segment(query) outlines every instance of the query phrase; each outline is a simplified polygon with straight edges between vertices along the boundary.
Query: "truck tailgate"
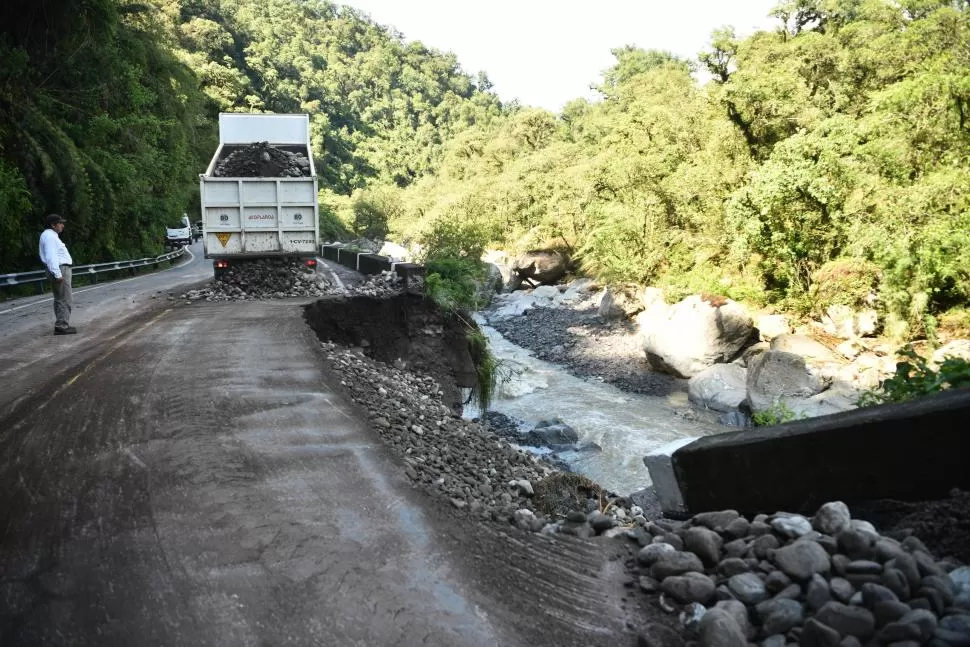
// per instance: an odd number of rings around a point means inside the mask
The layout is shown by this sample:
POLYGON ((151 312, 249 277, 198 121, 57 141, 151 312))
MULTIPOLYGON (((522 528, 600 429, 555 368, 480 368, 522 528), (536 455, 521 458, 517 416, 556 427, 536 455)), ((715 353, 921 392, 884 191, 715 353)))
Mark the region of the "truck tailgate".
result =
POLYGON ((317 178, 236 178, 204 177, 201 183, 206 255, 211 258, 280 255, 314 255, 317 251, 318 226, 317 211, 317 178))

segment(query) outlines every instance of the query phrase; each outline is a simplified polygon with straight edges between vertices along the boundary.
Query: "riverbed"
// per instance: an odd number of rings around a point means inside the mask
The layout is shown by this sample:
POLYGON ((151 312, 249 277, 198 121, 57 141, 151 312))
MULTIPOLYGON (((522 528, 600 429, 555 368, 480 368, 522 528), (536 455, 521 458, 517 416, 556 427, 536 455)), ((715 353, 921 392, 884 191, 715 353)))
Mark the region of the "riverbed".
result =
MULTIPOLYGON (((499 383, 490 409, 521 422, 521 431, 527 431, 543 420, 558 419, 577 430, 580 445, 595 443, 601 451, 564 452, 557 456, 573 470, 589 477, 604 487, 622 495, 627 495, 651 485, 650 477, 642 459, 647 453, 672 441, 727 431, 727 427, 710 421, 692 409, 683 390, 661 396, 626 392, 596 379, 576 377, 558 365, 536 358, 533 352, 513 344, 479 318, 478 324, 489 340, 491 351, 499 361, 499 383)), ((479 412, 469 404, 464 417, 475 418, 479 412)))

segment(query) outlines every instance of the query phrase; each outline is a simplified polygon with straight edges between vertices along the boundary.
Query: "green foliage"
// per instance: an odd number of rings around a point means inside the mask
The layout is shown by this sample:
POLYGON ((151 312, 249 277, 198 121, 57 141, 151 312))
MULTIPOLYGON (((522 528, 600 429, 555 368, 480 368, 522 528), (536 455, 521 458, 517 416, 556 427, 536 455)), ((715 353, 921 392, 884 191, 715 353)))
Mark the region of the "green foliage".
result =
POLYGON ((472 391, 471 396, 475 401, 481 415, 487 412, 491 405, 499 378, 499 362, 491 352, 488 345, 488 341, 484 334, 478 328, 474 328, 469 331, 467 336, 471 357, 476 368, 477 378, 477 383, 472 391))
POLYGON ((798 413, 794 411, 786 404, 782 402, 778 403, 767 409, 754 413, 752 417, 752 421, 755 426, 772 426, 806 418, 804 414, 798 413))
POLYGON ((6 7, 21 18, 5 22, 0 29, 0 182, 3 207, 0 211, 0 267, 9 272, 36 268, 36 241, 46 213, 59 212, 70 221, 65 237, 78 262, 94 262, 159 253, 166 220, 186 211, 197 198, 197 172, 214 149, 213 124, 205 115, 206 102, 190 72, 165 48, 156 16, 143 6, 109 0, 47 2, 42 13, 26 7, 6 7))
POLYGON ((471 127, 445 144, 439 172, 405 188, 402 214, 391 226, 396 237, 415 239, 441 218, 483 227, 492 243, 513 252, 555 240, 567 247, 587 275, 605 282, 639 282, 661 286, 672 295, 708 290, 751 302, 815 314, 834 304, 875 304, 888 333, 900 338, 935 337, 945 313, 970 305, 970 48, 970 10, 965 3, 927 2, 917 9, 880 0, 860 2, 785 1, 773 13, 780 27, 740 40, 731 27, 718 30, 700 60, 714 78, 702 88, 690 77, 689 66, 666 53, 626 47, 613 50, 618 62, 604 74, 602 102, 569 102, 554 125, 542 111, 523 110, 471 127))
POLYGON ((397 216, 401 210, 399 197, 385 189, 367 189, 355 191, 351 199, 351 205, 352 215, 350 225, 352 231, 358 237, 382 240, 387 236, 391 219, 397 216))
POLYGON ((878 389, 866 391, 858 401, 858 406, 868 406, 887 403, 903 402, 950 389, 970 387, 970 362, 962 358, 948 357, 937 367, 933 367, 928 360, 917 353, 911 346, 907 345, 897 353, 904 360, 897 362, 895 374, 882 382, 878 389))
POLYGON ((320 237, 322 241, 331 242, 336 242, 348 240, 353 237, 352 232, 340 218, 336 210, 332 204, 321 200, 319 204, 320 237))
POLYGON ((469 262, 460 264, 464 267, 476 267, 489 241, 489 234, 486 226, 473 222, 447 218, 440 218, 431 223, 430 227, 420 236, 419 240, 423 248, 423 260, 431 267, 437 260, 446 265, 457 259, 469 262))
POLYGON ((951 339, 970 339, 970 309, 959 307, 948 311, 939 316, 937 323, 941 335, 951 339))
POLYGON ((4 160, 0 158, 0 214, 6 214, 6 217, 0 217, 0 268, 12 266, 13 260, 20 256, 24 247, 33 242, 31 229, 23 215, 29 213, 31 208, 31 199, 25 180, 18 170, 7 165, 4 160))
POLYGON ((813 273, 811 295, 814 306, 815 314, 822 314, 829 305, 843 305, 856 308, 868 305, 875 293, 879 278, 879 268, 875 264, 863 259, 841 258, 826 263, 813 273))
POLYGON ((464 310, 475 310, 481 305, 477 300, 478 285, 484 275, 484 268, 481 262, 465 258, 439 258, 426 263, 425 296, 435 302, 439 307, 448 312, 454 312, 464 310))

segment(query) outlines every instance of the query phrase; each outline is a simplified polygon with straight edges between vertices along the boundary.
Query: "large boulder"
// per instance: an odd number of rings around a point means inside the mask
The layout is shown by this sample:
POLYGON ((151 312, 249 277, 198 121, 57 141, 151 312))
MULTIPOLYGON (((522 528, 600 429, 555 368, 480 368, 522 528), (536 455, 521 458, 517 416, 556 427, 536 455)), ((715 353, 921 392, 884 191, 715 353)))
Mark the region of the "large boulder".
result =
POLYGON ((395 262, 414 262, 415 258, 411 250, 394 242, 388 241, 384 241, 382 245, 377 253, 390 259, 395 262))
POLYGON ((872 336, 878 327, 878 316, 875 310, 871 308, 864 308, 857 310, 849 306, 841 304, 836 304, 828 307, 821 321, 824 330, 830 334, 845 339, 872 336))
POLYGON ((787 316, 782 314, 766 314, 759 317, 757 321, 757 327, 760 333, 760 337, 762 341, 769 341, 784 334, 790 334, 792 329, 791 324, 787 316))
POLYGON ((780 351, 799 355, 813 362, 832 362, 837 360, 835 353, 822 343, 807 335, 791 334, 783 334, 771 339, 771 350, 780 351))
POLYGON ((485 263, 485 274, 481 279, 475 280, 476 300, 483 305, 487 305, 491 302, 495 295, 501 293, 504 283, 500 267, 493 263, 485 263))
POLYGON ((960 359, 970 361, 970 340, 963 339, 960 339, 949 342, 934 352, 931 359, 933 364, 942 364, 946 359, 951 358, 960 359))
POLYGON ((499 250, 487 250, 481 257, 482 262, 493 265, 499 269, 502 279, 503 286, 508 285, 512 279, 511 262, 506 252, 499 250))
POLYGON ((523 282, 528 282, 532 285, 553 284, 560 280, 567 273, 569 260, 565 254, 555 250, 532 250, 515 258, 511 266, 512 273, 509 285, 509 291, 518 289, 523 282))
POLYGON ((806 399, 824 391, 825 385, 822 380, 807 369, 804 358, 793 353, 775 350, 769 350, 751 360, 747 373, 747 398, 752 414, 775 408, 781 403, 795 410, 790 404, 796 399, 806 399))
POLYGON ((735 363, 717 364, 707 368, 691 378, 688 383, 688 396, 690 401, 697 406, 722 412, 736 411, 746 398, 746 372, 743 367, 735 363))
POLYGON ((684 378, 690 378, 712 365, 730 361, 741 351, 752 336, 753 328, 752 319, 743 306, 731 300, 703 295, 693 295, 672 306, 665 306, 661 301, 655 301, 636 317, 647 358, 653 368, 684 378))
POLYGON ((566 285, 565 291, 561 293, 557 300, 558 304, 574 304, 583 300, 589 293, 593 292, 597 289, 597 284, 592 279, 586 278, 577 278, 566 285))

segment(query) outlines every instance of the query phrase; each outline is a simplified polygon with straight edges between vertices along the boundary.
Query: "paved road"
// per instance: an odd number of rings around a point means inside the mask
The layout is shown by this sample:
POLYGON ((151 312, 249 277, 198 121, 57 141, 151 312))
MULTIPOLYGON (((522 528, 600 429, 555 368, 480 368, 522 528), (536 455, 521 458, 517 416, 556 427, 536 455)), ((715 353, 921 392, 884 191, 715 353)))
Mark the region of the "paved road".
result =
POLYGON ((636 642, 625 624, 627 596, 619 576, 621 564, 601 549, 581 542, 509 535, 491 528, 462 526, 444 508, 415 491, 356 410, 331 386, 315 338, 303 322, 299 301, 191 304, 166 297, 208 277, 208 264, 195 260, 169 272, 119 285, 81 293, 76 312, 77 336, 52 337, 48 304, 0 304, 2 367, 0 371, 0 645, 622 645, 636 642))

